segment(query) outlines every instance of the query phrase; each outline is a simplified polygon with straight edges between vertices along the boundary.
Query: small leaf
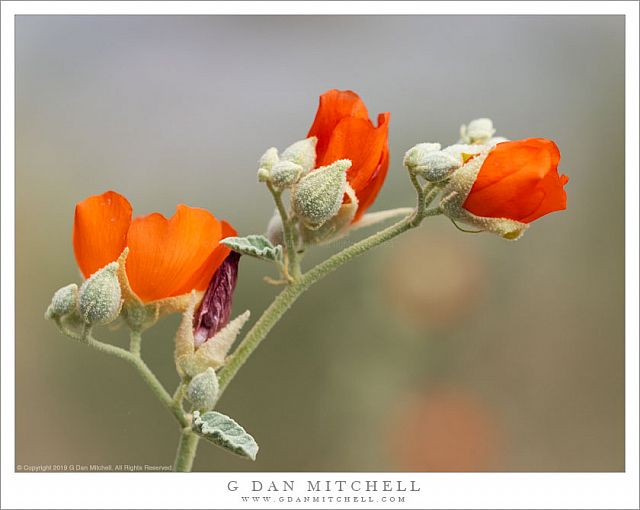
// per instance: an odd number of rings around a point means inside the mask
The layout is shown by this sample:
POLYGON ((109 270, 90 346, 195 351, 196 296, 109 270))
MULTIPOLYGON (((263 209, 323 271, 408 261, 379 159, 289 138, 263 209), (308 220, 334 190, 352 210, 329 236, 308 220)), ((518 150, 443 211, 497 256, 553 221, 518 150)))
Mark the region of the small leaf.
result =
POLYGON ((214 444, 240 456, 249 458, 255 461, 256 456, 259 448, 254 438, 245 431, 242 427, 229 417, 223 414, 213 411, 207 412, 201 415, 198 411, 194 411, 193 416, 193 430, 200 435, 214 444))
POLYGON ((278 245, 274 246, 267 238, 262 235, 251 235, 244 237, 227 237, 220 242, 236 252, 265 260, 278 261, 282 261, 283 255, 282 246, 278 245))

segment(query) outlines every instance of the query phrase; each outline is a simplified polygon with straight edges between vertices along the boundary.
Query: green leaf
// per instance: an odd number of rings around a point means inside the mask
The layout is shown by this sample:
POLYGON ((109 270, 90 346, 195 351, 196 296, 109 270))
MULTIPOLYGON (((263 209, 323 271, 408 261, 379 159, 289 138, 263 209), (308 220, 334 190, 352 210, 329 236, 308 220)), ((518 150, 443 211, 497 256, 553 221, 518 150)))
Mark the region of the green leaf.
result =
POLYGON ((253 437, 231 418, 223 414, 213 411, 207 412, 201 415, 198 411, 194 411, 193 416, 193 430, 200 435, 214 444, 240 456, 249 458, 255 461, 256 456, 259 448, 253 437))
POLYGON ((278 261, 282 261, 283 257, 282 245, 274 246, 267 238, 262 235, 251 235, 244 237, 227 237, 220 242, 236 252, 265 260, 278 261))

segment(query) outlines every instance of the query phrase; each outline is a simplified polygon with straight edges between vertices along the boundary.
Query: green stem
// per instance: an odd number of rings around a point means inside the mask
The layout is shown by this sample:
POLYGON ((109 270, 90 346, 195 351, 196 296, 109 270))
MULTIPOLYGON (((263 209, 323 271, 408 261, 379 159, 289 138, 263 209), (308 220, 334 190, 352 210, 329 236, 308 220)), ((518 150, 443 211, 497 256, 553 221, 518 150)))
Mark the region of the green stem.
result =
POLYGON ((187 427, 182 430, 174 465, 174 471, 179 472, 190 472, 196 455, 199 440, 199 436, 192 432, 190 428, 187 427))
POLYGON ((349 246, 300 276, 279 294, 246 335, 223 369, 218 374, 220 387, 218 400, 239 370, 274 326, 302 293, 322 278, 350 260, 420 224, 425 217, 441 214, 441 210, 437 208, 430 210, 426 209, 439 192, 439 188, 431 183, 423 187, 415 175, 409 174, 417 193, 417 202, 415 210, 409 216, 385 229, 349 246))
POLYGON ((138 372, 159 400, 175 417, 182 427, 188 427, 190 423, 180 406, 176 405, 175 401, 164 388, 153 372, 149 368, 140 356, 119 347, 96 340, 92 335, 90 330, 86 329, 81 336, 68 329, 59 319, 56 323, 61 332, 66 335, 90 346, 103 353, 117 357, 131 364, 138 372))
POLYGON ((277 190, 269 183, 267 186, 272 195, 282 221, 287 255, 288 274, 295 280, 300 277, 301 271, 296 245, 296 240, 295 227, 294 223, 288 214, 282 200, 282 192, 277 190))
POLYGON ((130 347, 129 349, 132 354, 139 357, 141 353, 141 346, 142 336, 140 331, 132 330, 130 332, 130 347))
POLYGON ((283 290, 275 299, 247 334, 228 362, 219 374, 220 391, 219 398, 238 371, 269 332, 300 295, 315 283, 348 261, 412 228, 418 226, 424 216, 414 214, 381 231, 350 246, 316 266, 304 274, 295 282, 283 290))

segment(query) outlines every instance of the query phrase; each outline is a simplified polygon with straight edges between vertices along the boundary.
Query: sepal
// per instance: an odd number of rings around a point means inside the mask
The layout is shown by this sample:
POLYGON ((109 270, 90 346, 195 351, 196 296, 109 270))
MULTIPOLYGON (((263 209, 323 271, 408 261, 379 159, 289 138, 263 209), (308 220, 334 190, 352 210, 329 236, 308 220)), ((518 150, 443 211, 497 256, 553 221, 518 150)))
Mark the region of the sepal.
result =
POLYGON ((498 235, 509 240, 518 240, 523 234, 529 225, 507 218, 496 218, 476 216, 462 207, 489 152, 485 145, 485 150, 470 160, 452 175, 443 191, 440 207, 445 215, 449 217, 454 223, 461 222, 498 235))
POLYGON ((315 167, 316 159, 316 147, 318 139, 314 136, 295 142, 284 150, 281 156, 281 160, 288 161, 299 165, 304 173, 308 173, 315 167))
POLYGON ((335 216, 318 228, 313 229, 307 228, 303 225, 300 226, 300 231, 303 242, 307 245, 321 245, 328 244, 342 238, 348 234, 352 227, 352 222, 357 212, 359 203, 355 192, 347 182, 345 188, 345 192, 349 198, 349 202, 342 204, 335 216))
POLYGON ((250 316, 251 312, 247 311, 231 321, 215 335, 202 344, 195 350, 192 325, 194 320, 188 316, 186 311, 183 316, 183 320, 176 337, 176 364, 179 375, 193 377, 210 367, 214 369, 222 367, 225 363, 227 355, 242 328, 250 316))
POLYGON ((103 324, 107 324, 115 320, 120 313, 123 301, 120 285, 117 278, 118 262, 112 262, 96 272, 87 279, 82 285, 79 290, 79 298, 78 302, 80 314, 85 323, 89 325, 103 324))
POLYGON ((74 282, 56 291, 53 296, 51 303, 47 309, 45 315, 45 319, 57 319, 75 312, 78 308, 79 296, 78 287, 74 282))
POLYGON ((338 213, 342 204, 347 182, 346 172, 351 166, 351 160, 344 159, 336 161, 330 165, 319 168, 303 177, 293 188, 293 208, 305 227, 312 230, 319 228, 338 213))

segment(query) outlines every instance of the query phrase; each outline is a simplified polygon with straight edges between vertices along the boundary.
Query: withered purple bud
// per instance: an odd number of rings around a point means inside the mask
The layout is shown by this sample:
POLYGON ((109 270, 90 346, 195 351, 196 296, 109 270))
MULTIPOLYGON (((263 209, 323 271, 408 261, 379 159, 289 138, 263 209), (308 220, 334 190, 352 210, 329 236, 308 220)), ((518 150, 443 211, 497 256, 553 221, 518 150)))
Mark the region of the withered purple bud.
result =
POLYGON ((199 308, 194 316, 194 341, 196 349, 224 327, 229 321, 232 305, 233 293, 237 283, 238 269, 240 254, 232 251, 213 275, 199 308))

